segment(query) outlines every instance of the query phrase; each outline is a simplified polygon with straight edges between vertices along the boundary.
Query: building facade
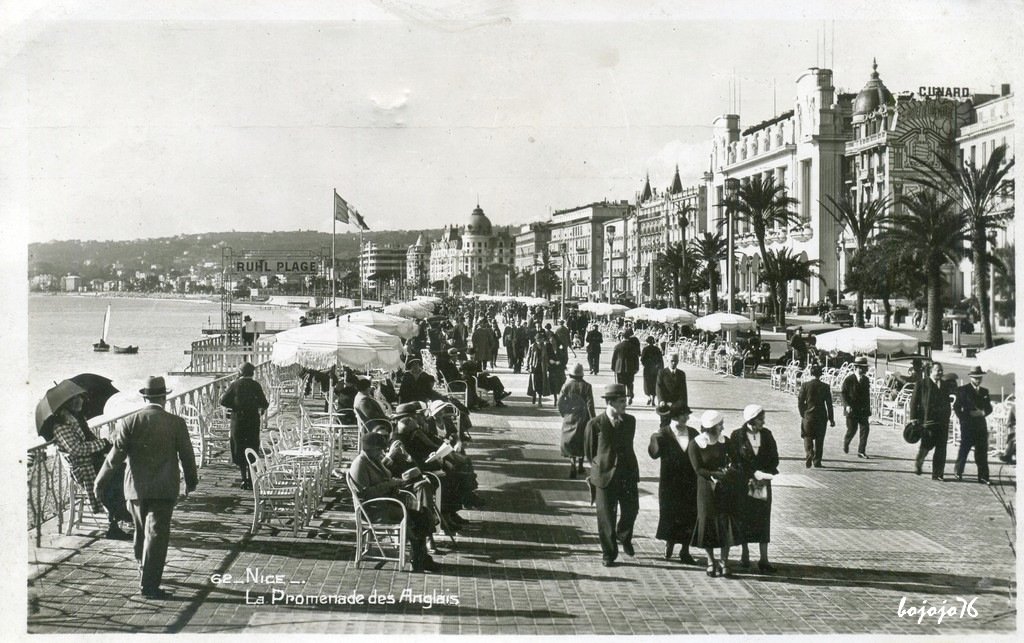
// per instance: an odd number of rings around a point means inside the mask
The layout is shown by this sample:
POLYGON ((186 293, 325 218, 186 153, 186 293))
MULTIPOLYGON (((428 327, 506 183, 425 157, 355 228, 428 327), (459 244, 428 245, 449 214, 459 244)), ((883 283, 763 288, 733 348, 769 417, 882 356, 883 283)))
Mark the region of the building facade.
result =
POLYGON ((406 256, 406 284, 417 292, 429 286, 430 278, 430 261, 431 251, 430 246, 424 243, 423 235, 419 234, 416 242, 407 249, 406 256))
POLYGON ((360 255, 360 271, 363 287, 369 289, 379 284, 382 286, 391 281, 400 284, 405 281, 406 257, 406 249, 384 245, 379 245, 372 241, 364 241, 360 255))
POLYGON ((606 227, 614 220, 620 220, 631 215, 633 208, 626 200, 614 202, 604 201, 554 212, 548 225, 550 234, 547 247, 548 254, 552 259, 552 267, 566 282, 566 298, 585 301, 593 291, 599 290, 606 275, 604 268, 606 227))
POLYGON ((482 291, 488 288, 488 280, 491 289, 504 287, 504 275, 515 263, 514 239, 506 227, 494 227, 478 204, 465 225, 448 225, 444 227, 441 238, 430 243, 429 269, 430 281, 450 283, 455 277, 462 275, 470 280, 476 290, 482 291), (491 268, 496 264, 501 269, 491 268))

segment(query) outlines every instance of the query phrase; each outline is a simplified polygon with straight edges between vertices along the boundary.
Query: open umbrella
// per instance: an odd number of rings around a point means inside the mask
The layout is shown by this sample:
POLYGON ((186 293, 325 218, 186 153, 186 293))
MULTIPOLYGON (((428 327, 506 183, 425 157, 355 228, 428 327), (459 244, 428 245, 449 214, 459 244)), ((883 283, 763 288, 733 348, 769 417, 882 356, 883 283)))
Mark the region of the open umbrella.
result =
POLYGON ((365 310, 340 316, 340 322, 364 326, 385 332, 406 339, 416 336, 418 332, 417 322, 407 318, 374 311, 365 310))
POLYGON ((657 320, 657 310, 647 307, 642 306, 624 311, 624 317, 627 319, 648 321, 657 320))
POLYGON ((913 353, 917 350, 918 339, 911 336, 877 327, 862 328, 850 327, 839 330, 824 333, 817 335, 816 344, 818 350, 830 351, 835 350, 852 354, 877 352, 888 353, 900 352, 913 353))
POLYGON ((685 325, 693 325, 698 316, 690 312, 683 309, 675 308, 664 308, 656 311, 653 317, 654 321, 658 321, 664 323, 677 323, 685 325))
POLYGON ((112 385, 112 380, 103 376, 91 373, 83 373, 68 379, 84 389, 88 395, 82 411, 85 418, 90 419, 102 415, 107 401, 115 394, 120 391, 112 385))
POLYGON ((390 315, 413 319, 425 319, 431 316, 431 311, 424 305, 419 305, 420 302, 403 302, 383 307, 383 312, 390 315))
POLYGON ((272 362, 279 367, 298 366, 321 371, 325 371, 336 365, 360 369, 379 367, 384 368, 397 368, 401 363, 402 350, 401 340, 396 336, 365 326, 330 322, 292 329, 276 334, 271 357, 272 362))
POLYGON ((87 390, 69 380, 63 380, 47 391, 37 404, 35 417, 38 434, 48 441, 52 438, 52 429, 48 421, 52 418, 58 409, 69 400, 77 395, 85 394, 87 390))
POLYGON ((733 313, 721 312, 717 312, 696 319, 694 323, 697 328, 704 331, 717 333, 722 331, 751 330, 756 327, 755 323, 747 317, 733 313))
POLYGON ((1015 360, 1019 358, 1015 342, 1012 342, 981 351, 977 354, 977 358, 983 369, 992 373, 1005 375, 1014 374, 1016 369, 1015 360))

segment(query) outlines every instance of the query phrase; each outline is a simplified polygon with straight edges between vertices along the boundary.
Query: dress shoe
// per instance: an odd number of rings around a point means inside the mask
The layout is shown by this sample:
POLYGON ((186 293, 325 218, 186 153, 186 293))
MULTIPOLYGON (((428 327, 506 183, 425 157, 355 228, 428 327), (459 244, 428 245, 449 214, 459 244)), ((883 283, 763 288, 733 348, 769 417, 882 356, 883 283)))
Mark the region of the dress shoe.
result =
POLYGON ((635 557, 635 551, 631 541, 624 541, 622 544, 622 548, 625 554, 630 557, 635 557))
POLYGON ((814 462, 814 467, 817 468, 822 468, 823 466, 823 465, 821 461, 818 461, 814 462))
POLYGON ((921 463, 915 462, 915 466, 914 471, 915 475, 922 475, 922 467, 921 463))
POLYGON ((570 469, 569 478, 570 479, 575 480, 577 477, 577 471, 575 465, 573 464, 570 469))
POLYGON ((805 461, 805 468, 811 468, 812 466, 812 462, 810 461, 805 461))
POLYGON ((942 476, 932 476, 932 480, 944 482, 944 477, 942 476))
POLYGON ((507 398, 512 395, 512 391, 504 391, 499 397, 499 401, 503 400, 507 398))
POLYGON ((114 523, 109 526, 105 536, 106 539, 127 541, 133 539, 132 535, 122 530, 122 528, 116 523, 114 523))
POLYGON ((750 568, 751 564, 749 560, 750 559, 741 559, 740 563, 739 564, 740 567, 745 570, 750 568))
POLYGON ((679 560, 681 563, 689 565, 697 565, 698 563, 689 553, 684 551, 680 553, 679 560))
POLYGON ((849 443, 845 442, 844 441, 843 449, 844 453, 848 454, 849 452, 849 443))
POLYGON ((615 561, 613 559, 603 558, 602 561, 602 565, 605 567, 612 567, 615 565, 615 561))
POLYGON ((139 594, 146 599, 161 600, 166 600, 172 598, 173 594, 159 588, 155 588, 151 589, 142 589, 139 594))
POLYGON ((963 480, 963 475, 958 473, 954 475, 957 482, 962 482, 963 480))
POLYGON ((979 478, 978 483, 987 486, 992 486, 992 482, 990 480, 986 479, 980 479, 979 478))
POLYGON ((766 561, 759 561, 758 566, 759 571, 763 573, 774 573, 776 570, 776 568, 766 561))
POLYGON ((858 454, 858 458, 865 459, 870 459, 870 458, 866 453, 860 452, 858 454))

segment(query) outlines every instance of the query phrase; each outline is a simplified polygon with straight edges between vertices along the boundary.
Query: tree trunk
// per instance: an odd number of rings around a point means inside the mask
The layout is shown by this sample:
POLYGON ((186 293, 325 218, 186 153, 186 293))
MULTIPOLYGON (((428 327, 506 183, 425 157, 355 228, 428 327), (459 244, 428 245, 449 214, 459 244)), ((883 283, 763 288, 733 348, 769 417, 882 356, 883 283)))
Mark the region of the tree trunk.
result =
POLYGON ((883 323, 883 328, 887 330, 891 330, 891 321, 892 311, 891 304, 888 293, 883 293, 882 298, 882 303, 884 312, 883 323))
POLYGON ((784 288, 779 294, 775 296, 776 316, 776 322, 778 326, 785 327, 786 323, 786 307, 785 302, 780 300, 785 296, 784 288))
POLYGON ((718 312, 718 295, 717 280, 714 273, 711 273, 709 280, 709 295, 710 301, 709 303, 710 313, 718 312))
POLYGON ((983 226, 975 228, 972 241, 972 250, 974 269, 974 287, 980 310, 984 347, 990 349, 993 345, 991 317, 991 303, 989 295, 989 262, 985 252, 987 240, 984 234, 985 230, 983 226))
POLYGON ((929 266, 927 274, 927 301, 928 309, 927 332, 928 340, 933 350, 941 350, 943 341, 941 324, 942 314, 940 290, 941 286, 941 271, 938 265, 929 266))
POLYGON ((864 296, 862 291, 858 290, 856 293, 855 316, 855 323, 858 328, 865 328, 864 309, 864 296))

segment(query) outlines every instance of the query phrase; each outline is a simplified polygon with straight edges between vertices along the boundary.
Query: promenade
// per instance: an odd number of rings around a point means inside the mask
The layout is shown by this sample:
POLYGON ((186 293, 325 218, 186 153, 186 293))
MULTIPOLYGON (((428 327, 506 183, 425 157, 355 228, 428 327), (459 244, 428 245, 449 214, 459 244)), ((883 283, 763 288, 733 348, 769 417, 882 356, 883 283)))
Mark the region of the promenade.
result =
MULTIPOLYGON (((602 567, 594 513, 585 481, 568 479, 568 464, 559 456, 560 420, 549 401, 540 410, 524 396, 526 377, 494 369, 513 393, 507 408, 475 413, 471 447, 486 509, 461 512, 472 524, 454 545, 440 537, 442 574, 423 575, 353 563, 352 503, 340 489, 329 495, 326 510, 300 537, 266 528, 251 537, 252 495, 237 488, 235 468, 219 463, 201 470, 200 489, 177 507, 164 583, 174 600, 157 602, 139 598, 130 543, 104 540, 86 527, 74 536, 46 536, 40 549, 28 544, 28 631, 37 633, 162 632, 215 633, 219 632, 462 634, 923 634, 1012 633, 1016 628, 1013 526, 995 494, 1014 495, 1015 468, 993 463, 994 490, 974 483, 938 482, 912 473, 915 446, 904 443, 898 430, 873 423, 866 461, 842 453, 842 417, 827 435, 824 469, 804 469, 795 397, 769 388, 767 380, 730 379, 688 366, 690 404, 696 414, 711 407, 724 412, 728 431, 739 426, 742 407, 754 401, 764 406, 783 458, 774 485, 771 557, 778 570, 773 576, 739 570, 733 579, 707 577, 703 568, 663 561, 664 544, 656 539, 658 463, 647 456, 647 443, 658 423, 651 407, 632 406, 639 423, 635 445, 641 467, 640 510, 635 539, 636 555, 611 568, 602 567), (296 604, 302 595, 349 596, 359 604, 296 604), (917 610, 933 606, 943 608, 941 615, 917 610)), ((607 372, 588 378, 598 393, 611 379, 607 372)), ((970 462, 964 479, 976 477, 970 462)), ((951 480, 954 451, 946 468, 951 480)))

